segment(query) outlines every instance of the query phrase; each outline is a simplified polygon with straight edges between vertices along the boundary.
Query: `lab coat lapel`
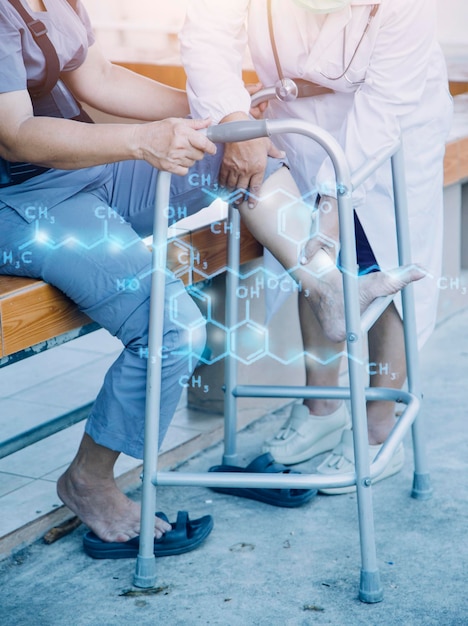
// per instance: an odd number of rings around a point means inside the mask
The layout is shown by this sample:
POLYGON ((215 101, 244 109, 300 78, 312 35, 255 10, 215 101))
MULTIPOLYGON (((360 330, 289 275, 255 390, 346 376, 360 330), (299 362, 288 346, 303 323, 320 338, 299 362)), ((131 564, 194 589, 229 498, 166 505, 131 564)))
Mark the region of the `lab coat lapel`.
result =
POLYGON ((351 7, 349 6, 344 9, 336 13, 329 14, 321 29, 318 37, 309 55, 308 64, 309 67, 314 67, 318 62, 324 52, 330 45, 337 41, 341 41, 343 37, 343 32, 347 25, 351 19, 351 7))
POLYGON ((328 62, 334 58, 336 63, 341 63, 346 53, 342 46, 348 47, 354 51, 358 44, 366 25, 372 5, 380 5, 382 0, 360 0, 354 7, 359 10, 355 16, 352 12, 352 7, 354 3, 339 12, 329 14, 321 29, 316 41, 308 56, 306 71, 312 76, 315 72, 321 68, 323 57, 326 57, 328 62), (344 30, 349 26, 345 39, 345 35, 344 30), (355 22, 357 15, 360 15, 360 19, 355 22))

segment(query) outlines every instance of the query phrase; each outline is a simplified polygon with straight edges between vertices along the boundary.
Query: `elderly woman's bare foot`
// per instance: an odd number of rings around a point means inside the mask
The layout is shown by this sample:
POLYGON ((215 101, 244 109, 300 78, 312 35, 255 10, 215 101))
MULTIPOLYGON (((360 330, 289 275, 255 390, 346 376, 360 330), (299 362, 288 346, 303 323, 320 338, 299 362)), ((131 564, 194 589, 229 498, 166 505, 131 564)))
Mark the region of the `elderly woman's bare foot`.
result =
MULTIPOLYGON (((337 269, 333 269, 322 278, 307 295, 307 299, 319 321, 326 337, 332 341, 338 342, 345 341, 346 335, 342 278, 341 274, 337 269)), ((360 310, 362 314, 376 298, 395 294, 410 283, 421 279, 427 275, 420 267, 412 265, 385 272, 374 272, 359 277, 360 310)))
MULTIPOLYGON (((102 540, 108 542, 124 542, 140 534, 140 505, 127 497, 119 490, 113 478, 104 479, 87 476, 73 465, 59 478, 57 485, 57 492, 61 500, 102 540)), ((155 517, 155 537, 159 538, 172 527, 165 522, 155 517)))

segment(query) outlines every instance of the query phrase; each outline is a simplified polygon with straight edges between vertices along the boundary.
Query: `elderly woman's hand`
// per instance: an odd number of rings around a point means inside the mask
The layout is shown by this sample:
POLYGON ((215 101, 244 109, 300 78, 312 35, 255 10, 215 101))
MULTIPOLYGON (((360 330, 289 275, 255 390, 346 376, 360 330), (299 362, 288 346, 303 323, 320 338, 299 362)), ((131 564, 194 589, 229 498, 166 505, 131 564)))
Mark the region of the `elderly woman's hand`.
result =
POLYGON ((200 130, 206 128, 210 125, 210 120, 195 120, 175 118, 169 118, 161 121, 135 126, 136 158, 145 160, 156 168, 180 175, 186 175, 189 169, 195 161, 202 160, 205 154, 216 154, 216 147, 200 130))

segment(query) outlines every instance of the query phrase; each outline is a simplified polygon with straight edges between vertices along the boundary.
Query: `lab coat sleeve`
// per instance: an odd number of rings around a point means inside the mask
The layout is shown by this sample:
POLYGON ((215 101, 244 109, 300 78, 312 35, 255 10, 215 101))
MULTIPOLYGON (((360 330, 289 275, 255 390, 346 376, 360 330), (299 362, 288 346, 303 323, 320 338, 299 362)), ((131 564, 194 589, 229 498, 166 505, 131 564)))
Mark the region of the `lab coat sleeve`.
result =
POLYGON ((187 91, 193 116, 203 118, 210 116, 215 124, 225 116, 238 111, 249 113, 250 97, 244 86, 242 79, 242 67, 247 44, 246 22, 250 0, 190 0, 183 29, 180 34, 181 54, 187 77, 187 91))
MULTIPOLYGON (((399 138, 402 119, 411 114, 421 105, 421 97, 425 87, 430 56, 433 49, 435 26, 435 12, 432 0, 394 0, 382 4, 379 29, 369 61, 365 81, 356 91, 353 104, 343 123, 339 140, 345 152, 352 172, 366 163, 371 156, 395 143, 399 138)), ((328 158, 320 168, 317 178, 318 188, 330 191, 330 181, 334 179, 334 172, 331 163, 328 158)), ((373 186, 376 177, 371 177, 353 193, 355 207, 365 203, 366 190, 373 186)))

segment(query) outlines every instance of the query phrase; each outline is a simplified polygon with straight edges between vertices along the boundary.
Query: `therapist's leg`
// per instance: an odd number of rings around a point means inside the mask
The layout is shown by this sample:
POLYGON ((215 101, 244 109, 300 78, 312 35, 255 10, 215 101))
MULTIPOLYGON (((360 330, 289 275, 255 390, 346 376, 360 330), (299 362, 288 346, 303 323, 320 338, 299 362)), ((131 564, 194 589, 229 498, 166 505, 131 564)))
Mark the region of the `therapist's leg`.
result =
MULTIPOLYGON (((304 400, 302 404, 294 404, 289 417, 275 436, 264 443, 262 451, 271 453, 277 462, 288 464, 300 463, 320 454, 331 450, 339 443, 343 429, 349 426, 350 420, 345 404, 341 400, 331 399, 313 398, 304 400)), ((345 344, 331 341, 325 336, 319 323, 305 297, 300 292, 298 301, 300 325, 305 356, 306 386, 318 387, 329 386, 338 387, 342 351, 345 344)))
MULTIPOLYGON (((298 304, 301 329, 305 353, 306 385, 311 386, 336 386, 338 383, 341 360, 341 354, 345 344, 330 341, 323 333, 321 328, 306 299, 300 294, 298 304)), ((319 416, 329 415, 337 410, 342 403, 340 400, 315 398, 303 400, 311 414, 319 416)))
MULTIPOLYGON (((379 374, 371 375, 371 386, 376 387, 383 386, 398 389, 402 386, 406 376, 402 322, 395 308, 392 303, 373 327, 369 335, 369 359, 376 371, 383 370, 379 374)), ((395 423, 395 403, 387 401, 375 401, 367 403, 367 414, 369 445, 369 461, 373 460, 381 449, 381 445, 387 438, 395 423)), ((317 473, 331 476, 354 471, 354 456, 352 439, 345 431, 341 441, 317 468, 317 473)), ((404 463, 404 449, 401 442, 391 459, 381 474, 375 478, 373 483, 389 477, 400 471, 404 463)), ((327 488, 319 490, 329 495, 347 493, 356 489, 353 487, 327 488)))
MULTIPOLYGON (((240 207, 243 220, 252 233, 282 264, 300 285, 325 335, 329 340, 338 342, 345 340, 345 325, 342 276, 332 260, 325 251, 320 250, 307 265, 299 265, 298 260, 302 244, 297 244, 310 229, 310 219, 301 202, 295 204, 291 202, 291 197, 301 198, 299 192, 287 168, 283 167, 268 178, 264 183, 260 200, 254 209, 249 209, 245 202, 240 207), (277 214, 282 209, 283 222, 290 224, 287 238, 278 229, 277 214)), ((378 297, 396 293, 409 283, 424 277, 425 273, 417 267, 412 266, 388 272, 375 272, 359 277, 359 285, 361 313, 378 297)))
MULTIPOLYGON (((370 387, 384 387, 400 389, 405 381, 406 375, 405 345, 402 320, 392 302, 369 331, 369 362, 376 365, 372 368, 376 373, 370 376, 370 387)), ((367 404, 369 444, 380 444, 384 442, 395 424, 395 403, 391 401, 374 401, 367 404)))

